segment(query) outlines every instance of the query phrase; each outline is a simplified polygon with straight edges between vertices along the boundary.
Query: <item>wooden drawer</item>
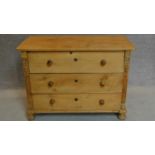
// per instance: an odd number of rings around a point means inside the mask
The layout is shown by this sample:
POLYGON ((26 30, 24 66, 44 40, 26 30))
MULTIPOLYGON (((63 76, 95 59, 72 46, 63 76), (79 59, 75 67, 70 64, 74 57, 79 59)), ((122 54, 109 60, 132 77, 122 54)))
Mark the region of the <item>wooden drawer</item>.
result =
POLYGON ((124 70, 124 53, 123 51, 120 51, 116 52, 29 52, 28 57, 29 55, 29 62, 30 72, 33 73, 110 73, 123 72, 124 70))
POLYGON ((119 94, 73 94, 45 95, 33 95, 33 105, 35 112, 39 113, 44 112, 117 112, 120 110, 121 100, 121 94, 117 93, 119 94))
POLYGON ((123 78, 123 74, 30 74, 30 78, 31 88, 32 93, 96 93, 115 92, 122 92, 123 78))

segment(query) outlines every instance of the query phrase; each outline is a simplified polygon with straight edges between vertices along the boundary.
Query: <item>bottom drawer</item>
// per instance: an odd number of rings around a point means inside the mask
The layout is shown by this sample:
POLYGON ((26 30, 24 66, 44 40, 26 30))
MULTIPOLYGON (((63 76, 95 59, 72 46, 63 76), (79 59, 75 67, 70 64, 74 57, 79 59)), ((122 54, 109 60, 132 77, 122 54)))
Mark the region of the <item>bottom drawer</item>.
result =
POLYGON ((48 95, 33 95, 33 103, 34 111, 38 113, 42 113, 43 112, 47 113, 54 112, 117 112, 120 110, 121 100, 121 94, 119 93, 117 94, 66 94, 48 95))

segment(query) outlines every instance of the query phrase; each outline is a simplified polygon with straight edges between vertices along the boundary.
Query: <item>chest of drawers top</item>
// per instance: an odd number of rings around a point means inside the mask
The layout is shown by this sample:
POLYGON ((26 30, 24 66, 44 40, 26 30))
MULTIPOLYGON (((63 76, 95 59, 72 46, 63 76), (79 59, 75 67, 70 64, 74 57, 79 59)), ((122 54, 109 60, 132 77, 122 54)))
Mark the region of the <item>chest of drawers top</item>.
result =
POLYGON ((127 37, 120 35, 52 35, 50 36, 33 36, 29 37, 22 42, 17 48, 17 50, 22 51, 67 51, 93 51, 91 52, 98 51, 111 51, 126 50, 130 50, 130 51, 134 49, 134 47, 127 37))

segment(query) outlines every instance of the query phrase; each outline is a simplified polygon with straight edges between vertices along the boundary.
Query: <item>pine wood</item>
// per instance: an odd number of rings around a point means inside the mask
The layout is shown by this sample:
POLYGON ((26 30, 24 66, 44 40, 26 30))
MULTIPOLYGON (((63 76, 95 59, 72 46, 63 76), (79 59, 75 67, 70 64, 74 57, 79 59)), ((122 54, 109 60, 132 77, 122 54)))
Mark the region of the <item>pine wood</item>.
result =
POLYGON ((29 55, 29 59, 30 71, 32 73, 113 73, 124 72, 124 53, 123 51, 113 52, 97 52, 93 51, 95 52, 73 52, 71 55, 70 52, 65 52, 61 53, 55 52, 31 52, 27 55, 29 55), (47 63, 49 60, 52 61, 52 65, 48 67, 47 63), (102 65, 102 60, 104 60, 106 64, 102 65))
POLYGON ((98 51, 107 51, 111 50, 115 51, 122 50, 132 50, 135 48, 134 47, 130 41, 129 42, 128 38, 122 35, 52 35, 48 36, 31 36, 29 37, 20 44, 17 48, 17 50, 22 51, 61 51, 93 51, 91 52, 98 51))
POLYGON ((125 51, 124 54, 124 76, 123 85, 122 96, 121 107, 119 115, 119 117, 121 120, 125 120, 126 119, 126 115, 127 111, 125 103, 126 99, 127 89, 128 81, 128 77, 129 67, 131 51, 125 51))
POLYGON ((68 112, 119 112, 119 111, 121 104, 121 94, 117 93, 119 94, 65 94, 47 95, 33 95, 33 99, 34 109, 36 113, 49 112, 63 112, 61 113, 68 112), (104 104, 102 105, 100 105, 100 100, 104 100, 104 104), (52 105, 50 102, 52 99, 54 102, 52 105))
POLYGON ((30 80, 29 76, 30 76, 29 72, 28 57, 27 53, 25 52, 24 51, 21 55, 23 64, 23 68, 25 79, 26 90, 27 98, 27 118, 30 120, 34 119, 33 107, 33 103, 31 93, 31 89, 30 80))
POLYGON ((119 118, 123 121, 125 119, 127 110, 125 105, 127 90, 130 56, 131 52, 134 48, 133 46, 126 37, 118 35, 114 36, 96 35, 54 35, 52 36, 34 36, 30 37, 20 44, 16 49, 22 52, 21 55, 23 63, 23 67, 25 78, 27 97, 27 116, 29 120, 34 119, 34 115, 38 113, 81 113, 83 112, 88 113, 109 112, 117 113, 119 118))
POLYGON ((123 74, 30 74, 31 88, 32 93, 48 93, 52 94, 61 93, 95 93, 122 92, 123 85, 122 80, 123 82, 123 74), (52 83, 51 85, 49 84, 52 83))

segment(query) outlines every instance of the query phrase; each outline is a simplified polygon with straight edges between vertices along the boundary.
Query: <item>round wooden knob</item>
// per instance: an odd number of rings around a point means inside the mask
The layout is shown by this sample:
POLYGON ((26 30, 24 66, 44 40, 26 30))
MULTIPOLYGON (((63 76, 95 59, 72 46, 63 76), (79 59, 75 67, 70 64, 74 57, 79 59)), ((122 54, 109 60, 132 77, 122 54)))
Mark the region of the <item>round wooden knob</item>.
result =
POLYGON ((48 68, 49 67, 52 66, 53 63, 52 60, 48 60, 47 63, 48 68))
POLYGON ((50 99, 49 103, 52 107, 55 102, 55 100, 54 99, 50 99))
POLYGON ((99 99, 99 104, 102 105, 106 104, 105 103, 105 102, 102 98, 100 101, 99 99))
POLYGON ((55 84, 51 81, 48 82, 48 87, 51 87, 55 84))
POLYGON ((104 60, 105 59, 101 60, 100 64, 102 65, 100 66, 105 66, 106 65, 106 61, 104 60))

